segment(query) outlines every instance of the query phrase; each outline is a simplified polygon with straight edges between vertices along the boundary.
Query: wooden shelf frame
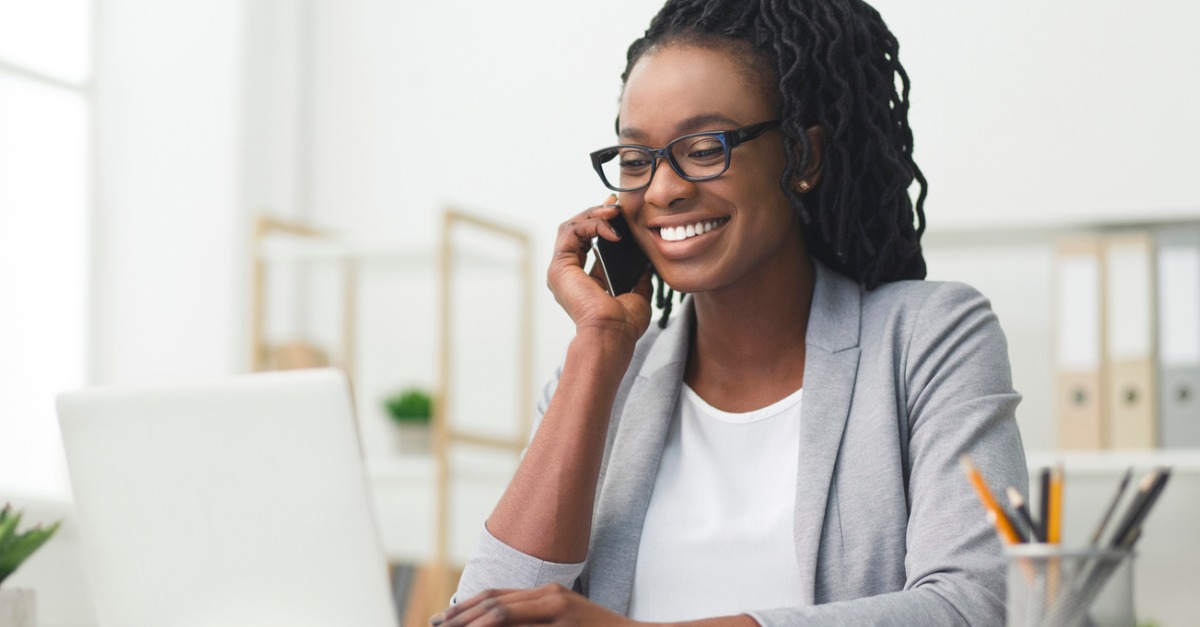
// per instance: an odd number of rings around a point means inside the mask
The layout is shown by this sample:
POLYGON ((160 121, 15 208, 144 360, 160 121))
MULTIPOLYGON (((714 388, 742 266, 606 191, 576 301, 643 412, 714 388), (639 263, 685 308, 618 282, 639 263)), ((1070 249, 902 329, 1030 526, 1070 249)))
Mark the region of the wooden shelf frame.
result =
POLYGON ((452 475, 450 456, 454 447, 462 444, 510 452, 519 456, 526 447, 532 424, 533 392, 533 316, 534 312, 533 283, 533 242, 527 233, 503 224, 450 208, 443 213, 439 261, 440 308, 439 315, 439 373, 434 409, 434 455, 436 467, 436 516, 434 560, 431 566, 430 607, 440 607, 446 604, 453 594, 452 574, 454 569, 450 556, 450 510, 452 475), (450 392, 453 388, 453 332, 451 323, 455 309, 452 295, 455 275, 463 254, 454 247, 454 233, 464 229, 470 229, 515 244, 521 253, 517 268, 520 287, 517 295, 520 311, 519 318, 517 363, 518 387, 516 414, 519 418, 519 431, 511 438, 502 438, 462 429, 451 423, 453 403, 450 392))

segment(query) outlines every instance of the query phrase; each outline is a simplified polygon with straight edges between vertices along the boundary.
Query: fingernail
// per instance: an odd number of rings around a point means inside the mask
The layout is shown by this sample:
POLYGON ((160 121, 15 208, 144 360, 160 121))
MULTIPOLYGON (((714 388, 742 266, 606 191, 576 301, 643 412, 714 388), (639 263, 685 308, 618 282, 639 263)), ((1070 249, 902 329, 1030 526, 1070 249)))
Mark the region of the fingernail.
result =
POLYGON ((614 194, 610 194, 605 204, 611 206, 617 205, 618 196, 614 194))
POLYGON ((430 620, 430 624, 432 627, 436 627, 440 625, 444 622, 444 618, 442 614, 438 614, 433 616, 430 620))

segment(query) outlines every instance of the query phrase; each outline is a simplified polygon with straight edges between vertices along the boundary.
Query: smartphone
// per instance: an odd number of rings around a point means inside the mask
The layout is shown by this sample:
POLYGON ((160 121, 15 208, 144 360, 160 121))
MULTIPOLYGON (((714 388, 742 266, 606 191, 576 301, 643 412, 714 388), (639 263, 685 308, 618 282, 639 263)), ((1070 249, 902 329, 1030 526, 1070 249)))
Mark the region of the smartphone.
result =
POLYGON ((605 277, 609 293, 614 296, 631 292, 637 284, 650 264, 649 259, 637 244, 623 216, 619 214, 608 222, 621 238, 615 242, 597 236, 594 248, 605 277))

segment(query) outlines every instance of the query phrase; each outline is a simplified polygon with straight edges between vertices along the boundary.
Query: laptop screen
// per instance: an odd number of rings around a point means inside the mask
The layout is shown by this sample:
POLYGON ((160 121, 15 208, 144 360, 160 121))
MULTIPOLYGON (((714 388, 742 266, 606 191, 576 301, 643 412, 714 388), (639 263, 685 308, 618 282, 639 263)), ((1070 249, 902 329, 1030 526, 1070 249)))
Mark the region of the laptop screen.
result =
POLYGON ((58 407, 85 559, 101 625, 127 627, 171 627, 256 625, 393 627, 398 624, 389 592, 386 563, 371 509, 347 381, 335 369, 249 375, 175 386, 97 388, 60 395, 58 407))

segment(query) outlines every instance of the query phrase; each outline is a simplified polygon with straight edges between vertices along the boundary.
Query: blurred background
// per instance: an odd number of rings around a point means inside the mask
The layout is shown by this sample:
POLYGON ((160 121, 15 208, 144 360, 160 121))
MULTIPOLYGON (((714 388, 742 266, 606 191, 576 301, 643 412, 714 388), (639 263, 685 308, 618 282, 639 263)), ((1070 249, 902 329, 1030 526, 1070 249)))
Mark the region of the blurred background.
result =
MULTIPOLYGON (((522 405, 551 377, 573 330, 543 285, 548 254, 559 222, 608 196, 589 166, 587 152, 611 142, 626 46, 646 28, 659 0, 611 0, 606 3, 364 0, 0 0, 0 499, 23 500, 50 514, 69 510, 70 490, 54 409, 56 393, 92 384, 161 382, 248 372, 260 357, 281 364, 328 363, 353 371, 362 437, 390 556, 401 562, 427 559, 433 531, 430 453, 399 432, 384 401, 414 387, 455 399, 454 419, 468 429, 502 438, 521 434, 522 405), (442 237, 448 208, 527 236, 528 248, 484 231, 442 237), (315 229, 326 247, 271 245, 258 226, 265 215, 292 229, 315 229), (439 319, 444 241, 459 255, 452 320, 439 319), (455 365, 446 390, 437 390, 441 332, 449 328, 455 365), (529 313, 519 296, 533 284, 529 313), (518 262, 528 249, 533 268, 518 262)), ((1050 459, 1059 451, 1054 414, 1054 239, 1066 232, 1117 227, 1151 228, 1200 221, 1200 66, 1200 42, 1190 30, 1200 21, 1200 3, 1015 0, 986 6, 942 0, 878 0, 874 3, 898 38, 910 78, 916 158, 930 182, 927 247, 931 278, 967 280, 990 296, 1010 341, 1016 388, 1027 397, 1018 415, 1032 459, 1050 459)), ((464 448, 451 554, 463 558, 512 467, 512 456, 464 448)), ((52 548, 28 577, 54 572, 64 591, 48 593, 45 624, 89 625, 85 583, 52 548)), ((1128 465, 1166 459, 1189 471, 1194 491, 1200 454, 1193 450, 1162 456, 1079 458, 1078 471, 1100 481, 1128 465)), ((1185 615, 1187 600, 1167 590, 1151 598, 1152 617, 1185 615)), ((1173 528, 1156 534, 1186 548, 1176 568, 1200 556, 1200 539, 1173 528)), ((1193 510, 1174 513, 1180 529, 1193 510)))

